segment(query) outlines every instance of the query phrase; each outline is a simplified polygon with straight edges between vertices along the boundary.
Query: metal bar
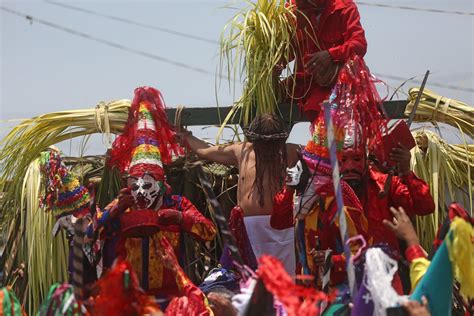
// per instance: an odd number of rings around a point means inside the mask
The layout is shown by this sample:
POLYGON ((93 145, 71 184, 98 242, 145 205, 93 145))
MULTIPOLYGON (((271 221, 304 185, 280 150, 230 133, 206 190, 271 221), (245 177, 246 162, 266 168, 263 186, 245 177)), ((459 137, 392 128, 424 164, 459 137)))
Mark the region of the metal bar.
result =
POLYGON ((418 106, 420 102, 428 77, 430 73, 430 72, 428 69, 426 72, 420 88, 417 95, 413 108, 409 116, 408 123, 407 121, 408 128, 410 128, 415 116, 417 109, 418 106))

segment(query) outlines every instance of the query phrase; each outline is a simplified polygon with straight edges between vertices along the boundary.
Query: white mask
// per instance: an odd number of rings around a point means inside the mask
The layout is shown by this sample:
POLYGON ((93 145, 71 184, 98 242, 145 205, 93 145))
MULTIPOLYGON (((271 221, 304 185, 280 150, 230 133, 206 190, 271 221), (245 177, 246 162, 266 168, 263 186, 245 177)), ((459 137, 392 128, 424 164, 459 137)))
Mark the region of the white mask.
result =
POLYGON ((158 209, 162 203, 161 195, 161 190, 160 181, 155 180, 154 177, 148 174, 146 174, 141 177, 129 177, 127 180, 127 184, 131 189, 131 193, 135 200, 136 205, 138 209, 151 209, 155 205, 154 209, 158 209))

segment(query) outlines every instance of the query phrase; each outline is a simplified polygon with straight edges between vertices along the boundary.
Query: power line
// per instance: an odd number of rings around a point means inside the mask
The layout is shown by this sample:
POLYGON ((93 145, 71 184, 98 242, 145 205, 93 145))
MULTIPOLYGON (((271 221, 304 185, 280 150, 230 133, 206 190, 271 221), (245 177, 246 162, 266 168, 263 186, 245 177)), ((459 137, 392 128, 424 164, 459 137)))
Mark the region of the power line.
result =
POLYGON ((415 11, 419 11, 435 13, 448 14, 459 15, 470 16, 474 16, 474 12, 452 11, 444 10, 428 8, 420 8, 408 6, 399 6, 387 4, 376 3, 372 3, 361 1, 356 1, 357 5, 368 6, 379 7, 393 9, 397 9, 415 11))
MULTIPOLYGON (((41 19, 1 6, 2 10, 11 14, 27 19, 31 23, 36 22, 58 30, 93 41, 131 53, 152 59, 158 61, 196 72, 208 75, 216 76, 216 74, 205 69, 193 66, 177 61, 172 60, 158 55, 143 51, 104 39, 60 25, 41 19)), ((465 88, 433 82, 429 82, 431 86, 435 86, 453 90, 468 92, 474 93, 474 88, 465 88)), ((384 78, 395 80, 405 81, 407 79, 405 78, 393 75, 373 73, 377 76, 384 78)), ((229 80, 228 76, 218 75, 222 79, 229 80)), ((418 82, 415 79, 414 82, 418 82)))
POLYGON ((195 40, 212 44, 219 44, 219 42, 214 40, 190 34, 181 32, 166 28, 148 24, 139 22, 132 20, 120 17, 102 13, 95 11, 63 3, 46 0, 45 2, 49 4, 84 13, 89 14, 108 19, 132 25, 167 33, 189 39, 195 40))
MULTIPOLYGON (((182 68, 203 74, 215 76, 216 74, 212 72, 205 69, 193 66, 177 61, 172 60, 158 55, 143 51, 133 48, 117 43, 104 39, 99 38, 89 34, 66 27, 41 19, 1 6, 1 9, 11 14, 21 17, 25 18, 31 23, 36 22, 58 30, 80 37, 93 41, 131 53, 176 66, 182 68)), ((228 77, 220 75, 216 76, 218 76, 223 79, 228 79, 228 77)))
MULTIPOLYGON (((466 92, 474 93, 474 89, 472 88, 465 88, 452 85, 443 84, 443 83, 432 82, 428 82, 428 86, 433 86, 454 90, 466 92)), ((406 78, 398 76, 385 74, 375 73, 374 74, 375 76, 383 78, 401 81, 406 81, 406 78)), ((414 81, 412 82, 421 83, 421 81, 419 80, 412 80, 414 81)))

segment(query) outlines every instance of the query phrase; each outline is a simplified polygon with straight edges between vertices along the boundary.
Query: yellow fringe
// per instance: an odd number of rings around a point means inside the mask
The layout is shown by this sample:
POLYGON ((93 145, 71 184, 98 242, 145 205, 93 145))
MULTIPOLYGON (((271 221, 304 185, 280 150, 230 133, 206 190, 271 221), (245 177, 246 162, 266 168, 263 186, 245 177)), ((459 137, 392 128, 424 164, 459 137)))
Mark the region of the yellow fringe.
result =
POLYGON ((446 240, 449 256, 453 266, 453 271, 455 279, 460 283, 460 294, 467 298, 474 298, 474 243, 473 245, 474 237, 474 229, 472 225, 461 218, 457 217, 452 222, 450 226, 453 237, 452 239, 447 236, 446 240))

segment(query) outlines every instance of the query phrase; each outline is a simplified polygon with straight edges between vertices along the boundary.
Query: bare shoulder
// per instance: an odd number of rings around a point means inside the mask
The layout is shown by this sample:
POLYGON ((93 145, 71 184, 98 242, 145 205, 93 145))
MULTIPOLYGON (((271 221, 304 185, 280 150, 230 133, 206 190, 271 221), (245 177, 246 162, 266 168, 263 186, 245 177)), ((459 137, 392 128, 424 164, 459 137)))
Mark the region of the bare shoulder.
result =
POLYGON ((227 150, 235 152, 236 154, 240 152, 244 147, 244 143, 238 142, 236 143, 231 143, 223 145, 219 145, 221 146, 225 146, 225 147, 227 150))

